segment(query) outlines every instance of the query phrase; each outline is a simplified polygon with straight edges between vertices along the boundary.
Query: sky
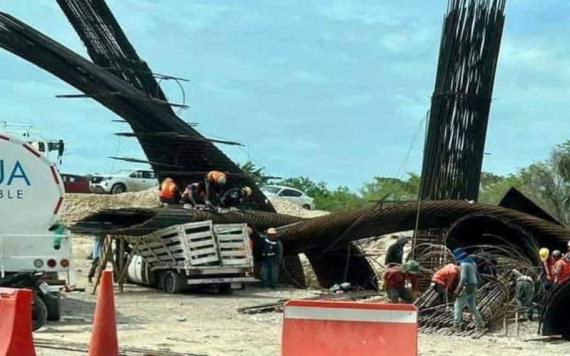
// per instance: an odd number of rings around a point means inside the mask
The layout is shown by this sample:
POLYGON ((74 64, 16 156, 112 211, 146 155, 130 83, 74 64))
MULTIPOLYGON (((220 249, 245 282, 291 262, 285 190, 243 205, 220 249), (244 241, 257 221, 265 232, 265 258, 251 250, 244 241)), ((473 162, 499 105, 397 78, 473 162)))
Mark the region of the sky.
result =
MULTIPOLYGON (((133 45, 155 72, 188 78, 184 84, 186 103, 192 107, 179 113, 184 120, 199 123, 197 129, 208 137, 229 139, 243 143, 245 147, 218 146, 233 159, 242 163, 248 160, 266 168, 267 174, 283 177, 306 176, 327 182, 331 187, 341 185, 356 189, 375 176, 405 177, 407 171, 420 173, 425 121, 434 85, 442 21, 447 4, 446 0, 332 0, 328 1, 206 0, 106 0, 133 45)), ((570 138, 570 121, 567 114, 570 101, 570 2, 563 0, 510 0, 507 6, 507 15, 491 108, 483 170, 504 175, 547 157, 552 148, 570 138)), ((0 48, 0 121, 30 123, 47 138, 64 138, 68 147, 61 171, 71 173, 103 173, 142 166, 109 160, 108 156, 145 158, 134 138, 117 138, 113 133, 128 131, 124 124, 112 122, 117 116, 91 99, 57 99, 54 95, 79 93, 58 78, 0 48)), ((83 45, 54 0, 0 0, 0 8, 87 58, 83 45)), ((175 82, 161 82, 171 102, 182 102, 182 94, 175 82)))

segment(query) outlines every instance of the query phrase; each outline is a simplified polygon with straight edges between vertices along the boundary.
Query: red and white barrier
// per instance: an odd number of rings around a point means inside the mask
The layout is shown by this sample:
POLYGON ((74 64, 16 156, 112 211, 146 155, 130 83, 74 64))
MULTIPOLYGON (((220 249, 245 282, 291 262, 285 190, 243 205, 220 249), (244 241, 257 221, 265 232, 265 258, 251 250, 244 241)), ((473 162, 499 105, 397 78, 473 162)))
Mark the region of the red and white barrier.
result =
POLYGON ((320 301, 290 301, 285 304, 282 339, 282 356, 321 355, 396 355, 400 356, 417 355, 417 310, 413 305, 405 304, 390 304, 320 301))

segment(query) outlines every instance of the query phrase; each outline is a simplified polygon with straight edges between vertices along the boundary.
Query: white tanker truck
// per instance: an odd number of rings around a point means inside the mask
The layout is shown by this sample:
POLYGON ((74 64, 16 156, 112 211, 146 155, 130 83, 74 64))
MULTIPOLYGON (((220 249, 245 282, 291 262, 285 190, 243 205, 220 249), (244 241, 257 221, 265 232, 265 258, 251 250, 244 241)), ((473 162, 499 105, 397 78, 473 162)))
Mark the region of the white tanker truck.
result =
POLYGON ((59 320, 59 294, 58 289, 50 286, 45 282, 46 276, 68 271, 70 266, 71 248, 71 239, 63 226, 59 224, 59 215, 63 204, 64 192, 63 182, 55 165, 49 162, 46 156, 35 148, 33 142, 28 142, 12 135, 0 132, 0 287, 28 288, 34 290, 33 314, 34 322, 34 330, 42 326, 46 319, 59 320))

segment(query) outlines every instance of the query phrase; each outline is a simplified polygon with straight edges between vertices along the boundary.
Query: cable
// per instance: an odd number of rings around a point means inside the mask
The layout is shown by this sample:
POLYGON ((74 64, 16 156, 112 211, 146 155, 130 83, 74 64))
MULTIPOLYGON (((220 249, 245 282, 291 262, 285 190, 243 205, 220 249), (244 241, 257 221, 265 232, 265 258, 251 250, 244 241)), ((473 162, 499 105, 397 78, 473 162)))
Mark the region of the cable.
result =
POLYGON ((412 138, 410 145, 406 154, 398 169, 396 177, 400 179, 404 171, 412 151, 414 147, 418 137, 421 130, 422 124, 426 121, 429 114, 429 110, 428 110, 423 118, 419 121, 418 126, 412 138))

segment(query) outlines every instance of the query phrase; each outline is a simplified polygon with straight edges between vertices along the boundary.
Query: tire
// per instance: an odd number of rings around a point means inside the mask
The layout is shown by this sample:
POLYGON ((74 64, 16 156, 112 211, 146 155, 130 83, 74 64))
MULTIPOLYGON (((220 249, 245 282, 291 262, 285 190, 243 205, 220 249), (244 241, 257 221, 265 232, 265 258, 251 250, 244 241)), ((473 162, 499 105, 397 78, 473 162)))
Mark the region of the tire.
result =
POLYGON ((48 317, 48 310, 46 305, 42 299, 36 294, 34 294, 32 306, 32 330, 35 331, 39 329, 46 324, 48 317))
POLYGON ((311 210, 311 206, 307 204, 303 205, 302 207, 307 210, 311 210))
POLYGON ((173 271, 166 271, 163 276, 162 286, 165 293, 172 294, 176 294, 182 292, 184 285, 184 281, 177 272, 173 271))
POLYGON ((118 184, 114 184, 111 189, 111 194, 118 194, 125 193, 127 190, 126 186, 122 183, 116 183, 118 184))
POLYGON ((47 317, 48 321, 59 321, 61 317, 61 305, 60 292, 51 292, 48 294, 43 296, 42 298, 47 308, 47 317))
POLYGON ((218 289, 218 293, 221 294, 225 295, 229 295, 233 294, 233 289, 230 283, 227 283, 219 285, 218 289))

